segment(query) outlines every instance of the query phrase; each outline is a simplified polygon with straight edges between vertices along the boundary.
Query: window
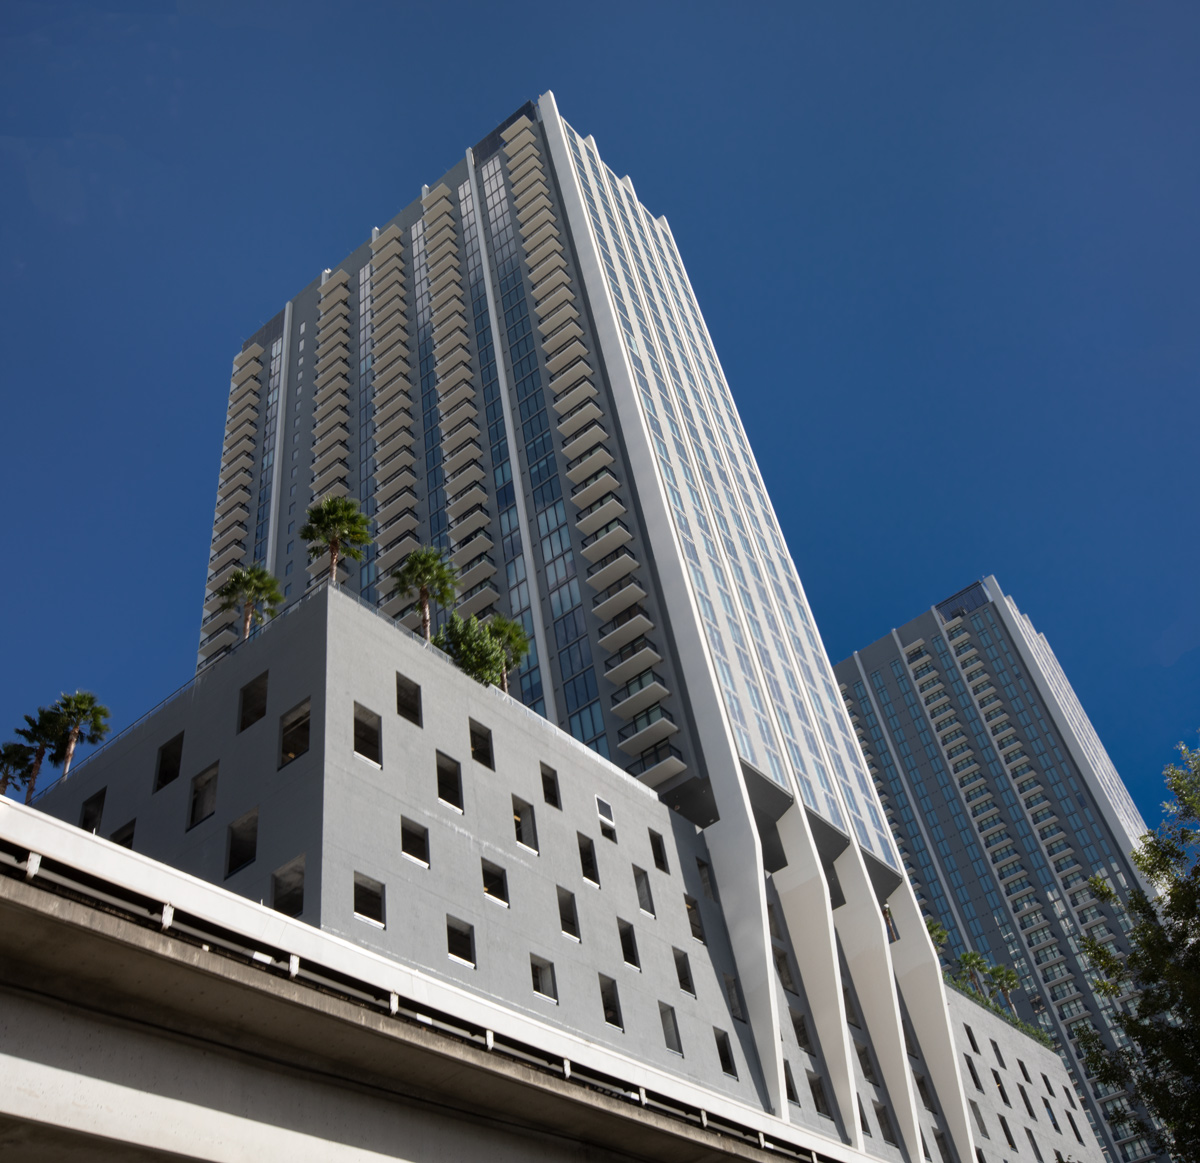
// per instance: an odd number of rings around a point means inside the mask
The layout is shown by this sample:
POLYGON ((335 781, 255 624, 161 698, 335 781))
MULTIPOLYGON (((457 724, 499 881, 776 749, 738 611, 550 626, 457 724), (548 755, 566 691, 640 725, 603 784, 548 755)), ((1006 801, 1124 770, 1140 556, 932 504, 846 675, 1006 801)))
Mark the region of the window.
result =
POLYGON ((709 899, 715 902, 717 898, 715 891, 715 883, 709 864, 703 860, 697 858, 697 865, 704 895, 709 899))
POLYGON ((810 1092, 812 1096, 815 1108, 820 1116, 832 1118, 832 1111, 825 1090, 822 1078, 809 1072, 808 1077, 810 1092))
POLYGON ((281 737, 279 765, 281 768, 308 751, 310 742, 310 700, 306 700, 281 717, 281 737))
POLYGON ((780 926, 776 909, 773 903, 767 903, 768 926, 771 937, 776 940, 783 940, 784 938, 781 926, 780 926))
POLYGON ((1032 1084, 1030 1075, 1026 1066, 1022 1060, 1018 1059, 1018 1066, 1025 1081, 1026 1082, 1032 1084))
POLYGON ((482 873, 483 891, 490 898, 508 907, 509 901, 506 873, 502 867, 483 859, 482 863, 482 873))
POLYGON ((463 810, 463 797, 460 765, 457 761, 438 751, 436 755, 437 769, 437 787, 439 800, 461 811, 463 810))
POLYGON ((673 953, 677 974, 679 989, 695 997, 696 993, 690 969, 689 961, 686 952, 673 947, 673 953))
POLYGON ((660 1017, 666 1046, 671 1052, 681 1055, 683 1054, 674 1007, 660 1001, 659 1006, 660 1017))
POLYGON ((990 1042, 996 1059, 999 1065, 1002 1069, 1006 1069, 1006 1065, 999 1047, 997 1043, 993 1038, 990 1042))
POLYGON ((473 926, 468 923, 447 915, 447 945, 448 955, 452 958, 475 968, 476 963, 473 926))
POLYGON ((623 1025, 616 981, 600 973, 599 978, 599 986, 605 1023, 623 1030, 623 1025))
POLYGON ((580 941, 580 932, 575 902, 574 894, 562 887, 557 887, 557 893, 561 928, 563 933, 575 939, 580 941))
POLYGON ((513 795, 512 804, 515 838, 519 843, 535 852, 539 850, 533 806, 513 795))
POLYGON ((923 1130, 920 1135, 923 1157, 932 1163, 932 1157, 929 1150, 923 1130))
POLYGON ((1064 1095, 1072 1109, 1077 1109, 1076 1106, 1075 1100, 1069 1088, 1065 1086, 1063 1086, 1064 1095))
POLYGON ((640 910, 654 917, 655 912, 650 883, 647 873, 642 869, 635 865, 632 867, 640 910))
POLYGON ((775 948, 772 951, 775 964, 781 983, 785 989, 794 994, 799 994, 790 970, 790 963, 786 952, 782 949, 775 948))
POLYGON ((737 1078, 737 1072, 729 1036, 726 1032, 714 1027, 714 1035, 721 1068, 726 1075, 737 1078))
POLYGON ((267 704, 268 672, 264 672, 241 688, 239 701, 238 734, 265 717, 267 704))
POLYGON ((1074 1135, 1079 1143, 1083 1145, 1084 1141, 1077 1125, 1070 1111, 1066 1111, 1065 1114, 1074 1135))
POLYGON ((785 1059, 784 1064, 784 1074, 786 1098, 790 1102, 799 1106, 799 1099, 795 1085, 790 1065, 785 1059))
POLYGON ((135 819, 128 822, 114 832, 110 837, 111 842, 129 849, 133 849, 133 844, 136 820, 135 819))
POLYGON ((396 677, 396 707, 398 715, 419 727, 422 726, 421 686, 397 672, 396 677))
POLYGON ((188 828, 191 828, 211 816, 215 810, 218 769, 218 765, 214 765, 193 778, 190 803, 188 828))
POLYGON ((154 793, 173 781, 180 775, 184 737, 182 732, 159 748, 153 789, 154 793))
POLYGON ((1001 1078, 998 1072, 994 1068, 991 1072, 998 1092, 1004 1104, 1011 1107, 1011 1103, 1008 1097, 1001 1078))
POLYGON ((230 825, 228 831, 228 842, 226 876, 230 875, 254 861, 256 856, 259 809, 255 808, 241 817, 230 825))
POLYGON ((983 1088, 974 1064, 973 1060, 970 1055, 964 1053, 964 1057, 966 1061, 968 1069, 976 1090, 983 1092, 983 1088))
POLYGON ((857 1011, 847 986, 843 985, 843 994, 847 1023, 856 1028, 861 1028, 861 1024, 857 1011))
POLYGON ((1025 1128, 1025 1132, 1031 1149, 1038 1163, 1043 1163, 1043 1159, 1035 1138, 1032 1132, 1029 1128, 1025 1128))
POLYGON ((813 1048, 807 1026, 805 1015, 794 1010, 789 1010, 795 1035, 799 1047, 812 1054, 813 1048))
POLYGON ((1048 1094, 1053 1097, 1055 1092, 1051 1083, 1046 1074, 1043 1072, 1041 1076, 1048 1094))
POLYGON ((469 720, 469 726, 471 753, 472 759, 486 767, 494 770, 494 765, 492 745, 492 734, 490 730, 473 720, 469 720))
POLYGON ((631 923, 618 918, 617 923, 620 942, 625 963, 640 969, 640 963, 634 930, 631 923))
POLYGON ((973 1099, 969 1099, 968 1102, 974 1118, 980 1133, 984 1138, 991 1138, 984 1123, 981 1113, 976 1103, 973 1099))
POLYGON ((1024 1086, 1018 1083, 1018 1089, 1024 1105, 1030 1118, 1036 1121, 1037 1117, 1024 1086))
POLYGON ((271 894, 271 904, 274 909, 288 916, 296 917, 302 913, 304 905, 304 881, 305 859, 302 855, 272 873, 271 894))
POLYGON ((875 1102, 874 1107, 876 1117, 883 1140, 890 1145, 896 1146, 898 1143, 887 1108, 881 1104, 875 1102))
POLYGON ((596 800, 597 812, 599 817, 601 833, 604 838, 615 843, 617 839, 613 809, 606 801, 597 796, 596 800))
POLYGON ((600 877, 596 860, 595 850, 593 841, 582 834, 577 834, 580 856, 582 874, 584 878, 598 887, 600 886, 600 877))
POLYGON ((100 826, 106 794, 106 788, 102 788, 90 797, 82 804, 80 816, 80 827, 85 831, 95 833, 100 826))
POLYGON ((1060 1134, 1062 1133, 1055 1115, 1047 1099, 1044 1096, 1042 1100, 1048 1118, 1055 1131, 1060 1134))
POLYGON ((1005 1138, 1011 1150, 1016 1151, 1017 1147, 1009 1126, 1003 1115, 997 1115, 998 1119, 1005 1138))
POLYGON ((731 1015, 736 1020, 745 1021, 745 1011, 740 989, 736 976, 728 974, 722 974, 726 994, 731 1015))
POLYGON ((554 769, 542 764, 541 769, 541 776, 544 800, 549 805, 561 811, 561 801, 557 774, 554 769))
POLYGON ((531 953, 530 960, 533 992, 557 1002, 558 998, 554 968, 553 963, 531 953))
POLYGON ((870 1054, 866 1046, 859 1043, 855 1043, 855 1048, 865 1080, 870 1083, 875 1084, 878 1082, 870 1056, 870 1054))
POLYGON ((385 927, 385 888, 383 884, 359 872, 355 872, 353 885, 354 889, 354 913, 357 918, 368 921, 381 927, 385 927))
POLYGON ((429 862, 428 829, 420 824, 402 817, 401 824, 401 849, 403 854, 413 860, 427 867, 429 862))
POLYGON ((923 1076, 917 1075, 915 1079, 919 1095, 925 1108, 931 1112, 937 1112, 934 1103, 927 1079, 923 1076))
POLYGON ((353 709, 354 718, 353 725, 353 748, 355 753, 377 765, 381 765, 381 717, 355 701, 353 709))
POLYGON ((938 1149, 941 1163, 952 1163, 952 1159, 944 1133, 940 1131, 934 1131, 935 1144, 938 1149))
POLYGON ((986 1158, 981 1148, 977 1146, 976 1149, 976 1157, 977 1163, 987 1163, 986 1158))
POLYGON ((693 897, 685 894, 684 899, 693 938, 705 944, 704 929, 698 903, 693 897))
POLYGON ((669 868, 665 846, 662 836, 653 830, 648 830, 653 861, 658 870, 665 873, 669 873, 669 868))

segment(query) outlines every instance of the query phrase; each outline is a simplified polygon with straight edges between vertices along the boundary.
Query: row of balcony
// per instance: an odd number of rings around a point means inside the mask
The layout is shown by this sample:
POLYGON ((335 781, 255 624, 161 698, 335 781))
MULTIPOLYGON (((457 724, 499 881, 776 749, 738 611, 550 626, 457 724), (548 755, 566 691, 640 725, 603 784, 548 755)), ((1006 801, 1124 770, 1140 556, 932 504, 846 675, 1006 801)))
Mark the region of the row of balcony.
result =
POLYGON ((329 495, 347 495, 350 469, 349 389, 350 371, 349 273, 342 268, 326 276, 320 290, 320 296, 315 371, 316 392, 314 398, 314 439, 311 466, 311 486, 314 497, 329 495))

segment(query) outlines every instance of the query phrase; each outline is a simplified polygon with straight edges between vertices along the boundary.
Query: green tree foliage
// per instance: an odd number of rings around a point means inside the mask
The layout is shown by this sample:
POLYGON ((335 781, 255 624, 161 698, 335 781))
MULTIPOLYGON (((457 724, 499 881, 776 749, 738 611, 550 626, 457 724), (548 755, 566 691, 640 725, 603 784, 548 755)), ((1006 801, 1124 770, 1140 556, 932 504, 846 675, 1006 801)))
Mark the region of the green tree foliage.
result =
POLYGON ((215 595, 221 599, 221 610, 227 610, 241 607, 243 616, 242 641, 248 639, 252 623, 259 624, 264 620, 264 612, 273 619, 284 600, 278 581, 263 566, 256 564, 246 569, 236 568, 215 595))
POLYGON ((983 985, 983 977, 990 967, 986 959, 976 951, 968 950, 959 955, 957 960, 958 970, 958 980, 984 997, 988 997, 988 992, 983 985))
POLYGON ((486 625, 480 624, 474 615, 466 622, 457 613, 453 613, 447 622, 432 639, 433 643, 448 654, 463 672, 484 685, 500 685, 504 673, 506 658, 503 646, 490 634, 486 625))
POLYGON ((109 732, 108 720, 110 716, 108 708, 99 703, 94 694, 90 692, 77 691, 69 695, 64 693, 54 705, 59 733, 59 742, 51 762, 57 763, 61 757, 64 779, 67 775, 78 743, 93 744, 101 742, 109 732))
POLYGON ((6 795, 10 787, 21 788, 25 786, 33 764, 35 749, 27 744, 11 742, 0 745, 0 797, 6 795))
POLYGON ((309 560, 313 561, 328 552, 330 560, 329 576, 332 583, 337 584, 337 564, 344 558, 362 561, 365 547, 371 543, 368 519, 351 498, 328 495, 307 511, 306 522, 299 531, 299 537, 307 543, 309 560))
POLYGON ((1012 992, 1020 987, 1020 977, 1014 969, 1005 965, 994 965, 985 970, 985 975, 992 989, 1003 997, 1005 1003, 1015 1017, 1016 1011, 1011 998, 1012 992))
POLYGON ((453 605, 457 591, 457 570, 435 546, 425 546, 412 551, 392 574, 394 580, 393 597, 404 598, 415 592, 420 606, 422 634, 427 641, 431 641, 431 626, 430 605, 432 601, 447 608, 453 605))
POLYGON ((944 926, 934 919, 926 916, 925 921, 928 933, 933 944, 940 957, 942 949, 948 941, 949 935, 947 930, 944 926))
POLYGON ((36 717, 27 715, 23 716, 27 726, 15 729, 15 734, 25 741, 34 753, 27 773, 25 785, 26 792, 25 800, 27 804, 32 802, 41 768, 48 750, 52 751, 52 763, 61 762, 61 755, 56 759, 53 753, 59 750, 65 737, 58 716, 57 707, 39 707, 36 717))
MULTIPOLYGON (((1138 887, 1131 891, 1127 907, 1131 922, 1128 957, 1119 956, 1097 939, 1086 938, 1082 946, 1100 977, 1096 989, 1116 1003, 1115 1021, 1131 1043, 1116 1051, 1106 1047, 1095 1029, 1081 1036, 1089 1072, 1104 1084, 1129 1088, 1158 1122, 1159 1128, 1138 1124, 1177 1163, 1200 1163, 1200 752, 1179 744, 1183 764, 1168 765, 1163 774, 1174 799, 1163 804, 1165 818, 1157 830, 1144 835, 1131 856, 1136 867, 1157 895, 1152 898, 1138 887)), ((1088 883, 1098 900, 1119 909, 1120 903, 1108 880, 1097 876, 1088 883)))
POLYGON ((505 693, 509 691, 508 679, 509 671, 517 668, 529 652, 531 645, 529 637, 521 623, 498 614, 492 616, 486 624, 486 628, 491 637, 499 644, 504 653, 505 661, 502 677, 502 688, 505 693))

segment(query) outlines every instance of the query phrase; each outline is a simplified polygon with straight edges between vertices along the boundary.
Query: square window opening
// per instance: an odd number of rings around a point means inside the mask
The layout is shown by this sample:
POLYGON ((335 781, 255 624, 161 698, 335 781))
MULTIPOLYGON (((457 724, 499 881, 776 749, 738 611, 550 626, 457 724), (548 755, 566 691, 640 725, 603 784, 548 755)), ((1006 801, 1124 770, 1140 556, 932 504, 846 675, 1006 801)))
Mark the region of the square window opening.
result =
POLYGON ((600 973, 599 978, 600 994, 604 1019, 607 1024, 623 1030, 623 1024, 619 1000, 619 995, 616 981, 600 973))
POLYGON ((532 953, 530 959, 533 991, 542 996, 557 1002, 558 997, 555 973, 553 963, 532 953))
POLYGON ((541 777, 544 800, 549 806, 561 810, 561 801, 559 783, 556 771, 545 764, 541 764, 541 777))
POLYGON ((381 741, 381 717, 355 701, 353 711, 354 716, 353 729, 353 748, 355 753, 377 765, 382 765, 381 741))
POLYGON ((396 677, 396 707, 398 715, 417 726, 422 727, 421 686, 397 672, 396 677))
POLYGON ((85 831, 93 833, 97 831, 101 823, 106 793, 106 788, 102 788, 85 801, 81 807, 79 827, 85 831))
POLYGON ((451 916, 447 915, 447 950, 450 957, 475 967, 476 963, 474 936, 474 929, 471 924, 451 916))
POLYGON ((659 871, 669 874, 669 865, 663 837, 653 830, 648 830, 650 843, 654 865, 659 871))
POLYGON ((280 741, 280 769, 308 751, 310 744, 311 701, 307 699, 281 716, 280 741))
POLYGON ((184 733, 181 732, 159 748, 158 753, 153 791, 156 792, 175 780, 181 773, 184 733))
POLYGON ((304 881, 305 859, 302 855, 272 873, 272 907, 287 916, 296 917, 303 913, 304 901, 304 881))
POLYGON ((463 794, 460 763, 439 751, 436 756, 437 768, 437 792, 439 800, 463 812, 463 794))
POLYGON ((214 765, 193 778, 192 782, 189 813, 189 828, 193 827, 213 815, 215 810, 218 770, 218 766, 214 765))
POLYGON ((505 869, 487 860, 481 860, 483 892, 490 898, 508 907, 509 903, 509 896, 505 869))
POLYGON ((401 849, 403 855, 427 867, 429 862, 428 828, 407 818, 401 817, 401 849))
POLYGON ((574 894, 560 886, 556 886, 561 928, 563 933, 576 940, 580 940, 580 932, 574 894))
POLYGON ((357 918, 368 921, 381 927, 385 927, 385 885, 359 872, 355 872, 353 884, 354 895, 353 900, 354 913, 357 918))
POLYGON ((469 720, 470 747, 472 759, 486 767, 494 770, 492 735, 491 730, 473 720, 469 720))
POLYGON ((714 1027, 714 1034, 721 1070, 727 1075, 737 1079, 737 1071, 729 1035, 724 1031, 714 1027))
POLYGON ((534 809, 532 805, 514 795, 512 799, 512 805, 515 839, 521 844, 534 852, 538 852, 538 842, 534 809))
POLYGON ((228 842, 226 876, 231 875, 254 861, 256 857, 257 837, 259 818, 259 809, 255 808, 232 823, 228 830, 228 842))
POLYGON ((263 672, 241 688, 239 700, 238 734, 266 716, 269 672, 263 672))

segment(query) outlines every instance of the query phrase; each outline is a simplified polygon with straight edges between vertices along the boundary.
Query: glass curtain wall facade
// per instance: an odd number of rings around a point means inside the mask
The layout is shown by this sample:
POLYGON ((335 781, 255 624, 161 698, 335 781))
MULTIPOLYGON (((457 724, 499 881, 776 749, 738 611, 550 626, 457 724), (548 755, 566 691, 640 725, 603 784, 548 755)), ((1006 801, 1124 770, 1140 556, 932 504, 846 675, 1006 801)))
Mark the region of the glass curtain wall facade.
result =
POLYGON ((777 1114, 811 1102, 784 1062, 821 1061, 819 1112, 855 1147, 922 1155, 924 1108, 917 1100, 907 1048, 916 1039, 945 1107, 943 1133, 961 1160, 973 1155, 939 969, 816 627, 667 221, 650 213, 546 95, 515 113, 336 268, 327 270, 242 348, 233 363, 226 448, 223 455, 199 661, 201 668, 235 643, 237 626, 213 596, 232 568, 251 559, 236 526, 251 510, 268 512, 266 558, 294 603, 328 571, 294 536, 308 506, 326 494, 357 496, 372 522, 375 545, 365 563, 346 562, 339 584, 412 629, 419 619, 411 598, 393 596, 388 575, 416 545, 439 545, 461 571, 456 609, 464 616, 501 612, 523 622, 535 646, 512 683, 513 695, 649 787, 705 832, 738 957, 739 1006, 752 1032, 777 1114), (886 1107, 899 1146, 883 1148, 860 1112, 886 1107), (269 353, 279 342, 281 383, 273 404, 269 353), (263 491, 264 440, 274 448, 271 491, 263 491), (793 933, 796 965, 779 956, 779 933, 793 933), (866 1043, 879 1067, 864 1075, 866 1043))
POLYGON ((1121 953, 1130 922, 1124 910, 1096 902, 1086 882, 1098 873, 1125 899, 1138 878, 1128 857, 1145 825, 1048 643, 991 576, 958 593, 835 667, 842 694, 923 912, 947 928, 947 960, 969 950, 1016 969, 1022 984, 1012 998, 1021 1017, 1059 1038, 1082 1104, 1110 1158, 1126 1163, 1151 1155, 1147 1141, 1122 1119, 1130 1110, 1128 1097, 1087 1078, 1077 1039, 1082 1030, 1096 1028, 1113 1045, 1127 1041, 1114 1023, 1114 1002, 1096 994, 1079 938, 1087 932, 1121 953))

